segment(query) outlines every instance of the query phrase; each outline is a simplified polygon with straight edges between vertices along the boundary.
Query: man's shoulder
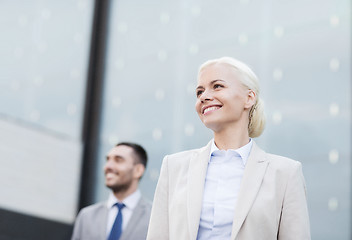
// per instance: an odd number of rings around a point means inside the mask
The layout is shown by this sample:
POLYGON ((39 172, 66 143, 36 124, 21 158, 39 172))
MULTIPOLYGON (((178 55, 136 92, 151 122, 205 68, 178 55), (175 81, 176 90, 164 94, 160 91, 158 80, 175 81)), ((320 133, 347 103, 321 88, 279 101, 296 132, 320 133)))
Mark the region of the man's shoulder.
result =
POLYGON ((143 206, 144 207, 151 208, 152 204, 152 202, 150 200, 143 196, 142 195, 139 201, 139 205, 143 206))
POLYGON ((106 201, 102 202, 99 202, 85 207, 80 210, 80 213, 81 215, 94 214, 100 211, 107 210, 106 203, 106 201))
POLYGON ((152 202, 144 196, 142 195, 139 200, 137 205, 135 209, 138 213, 139 212, 141 211, 145 213, 143 214, 150 215, 151 210, 152 206, 152 202))

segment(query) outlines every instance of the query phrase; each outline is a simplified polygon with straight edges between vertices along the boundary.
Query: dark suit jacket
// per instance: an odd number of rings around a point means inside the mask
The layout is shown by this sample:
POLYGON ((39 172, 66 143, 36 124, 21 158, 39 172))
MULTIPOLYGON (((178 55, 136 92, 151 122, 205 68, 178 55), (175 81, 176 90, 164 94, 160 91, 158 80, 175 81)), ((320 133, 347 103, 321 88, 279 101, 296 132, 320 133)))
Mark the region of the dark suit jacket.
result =
MULTIPOLYGON (((100 202, 82 209, 77 216, 71 240, 106 240, 106 230, 107 226, 108 210, 105 202, 100 202)), ((122 233, 120 240, 145 240, 146 238, 147 232, 151 209, 151 203, 142 197, 134 210, 126 228, 122 233)))

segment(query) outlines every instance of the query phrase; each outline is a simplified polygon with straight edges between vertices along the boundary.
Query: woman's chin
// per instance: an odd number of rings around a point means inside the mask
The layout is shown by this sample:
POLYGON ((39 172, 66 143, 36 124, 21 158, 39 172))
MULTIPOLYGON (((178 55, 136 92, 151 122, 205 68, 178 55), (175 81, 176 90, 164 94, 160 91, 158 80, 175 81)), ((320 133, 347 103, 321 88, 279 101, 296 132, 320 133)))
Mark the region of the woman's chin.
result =
POLYGON ((209 129, 215 132, 216 132, 220 129, 220 125, 216 122, 212 121, 203 121, 203 124, 209 129))

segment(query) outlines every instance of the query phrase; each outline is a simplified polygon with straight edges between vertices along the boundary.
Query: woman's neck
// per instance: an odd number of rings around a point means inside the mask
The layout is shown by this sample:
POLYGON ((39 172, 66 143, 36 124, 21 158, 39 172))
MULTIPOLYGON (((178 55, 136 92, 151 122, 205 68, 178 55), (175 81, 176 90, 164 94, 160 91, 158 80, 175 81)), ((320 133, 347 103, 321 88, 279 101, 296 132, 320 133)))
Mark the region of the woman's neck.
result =
POLYGON ((232 129, 228 129, 216 132, 214 132, 214 140, 216 145, 220 150, 237 149, 245 145, 249 142, 249 137, 247 128, 243 129, 244 128, 238 129, 240 128, 236 128, 232 129))

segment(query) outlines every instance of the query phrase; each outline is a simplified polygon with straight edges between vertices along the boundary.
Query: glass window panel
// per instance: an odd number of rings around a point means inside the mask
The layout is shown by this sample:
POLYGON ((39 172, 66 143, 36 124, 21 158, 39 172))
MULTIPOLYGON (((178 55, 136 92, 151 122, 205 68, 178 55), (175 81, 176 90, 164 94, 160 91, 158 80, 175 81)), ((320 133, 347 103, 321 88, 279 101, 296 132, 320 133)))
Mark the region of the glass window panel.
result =
POLYGON ((106 152, 117 142, 127 140, 139 142, 148 150, 150 160, 147 172, 141 183, 142 192, 152 200, 163 156, 174 152, 203 146, 213 135, 201 124, 194 110, 196 76, 199 65, 208 59, 228 55, 239 59, 249 64, 257 74, 261 82, 262 96, 266 104, 267 124, 264 134, 255 140, 267 151, 293 158, 302 162, 308 190, 308 201, 313 239, 350 239, 351 143, 351 36, 350 1, 325 1, 323 5, 319 0, 305 1, 273 1, 269 3, 257 0, 225 1, 141 1, 137 3, 123 0, 112 3, 111 11, 105 79, 104 103, 101 130, 101 144, 99 148, 99 163, 96 198, 105 199, 108 192, 104 186, 102 168, 106 152))
POLYGON ((72 223, 76 215, 79 192, 82 144, 81 139, 85 92, 94 1, 90 0, 50 1, 33 0, 35 1, 2 1, 0 11, 0 26, 2 34, 0 48, 0 130, 0 151, 1 155, 0 164, 0 192, 5 193, 0 200, 0 207, 24 213, 67 223, 72 223))

